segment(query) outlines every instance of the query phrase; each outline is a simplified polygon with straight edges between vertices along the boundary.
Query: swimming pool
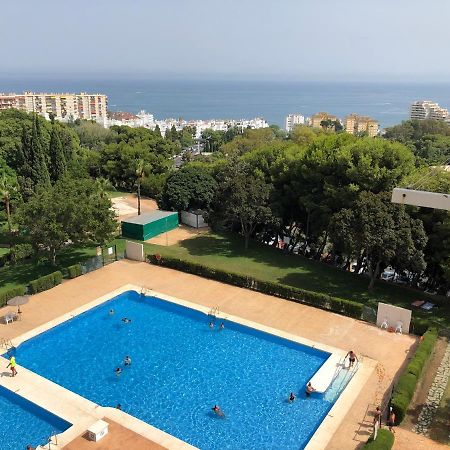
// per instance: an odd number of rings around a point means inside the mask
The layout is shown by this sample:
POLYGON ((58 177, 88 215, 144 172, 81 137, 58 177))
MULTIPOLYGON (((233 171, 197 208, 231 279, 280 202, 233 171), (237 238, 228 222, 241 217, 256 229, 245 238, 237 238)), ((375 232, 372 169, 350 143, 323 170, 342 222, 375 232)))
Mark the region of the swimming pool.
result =
POLYGON ((13 450, 24 449, 28 445, 36 446, 46 444, 50 436, 64 431, 69 428, 71 424, 43 409, 1 386, 0 387, 0 448, 3 450, 13 450))
POLYGON ((220 330, 218 321, 213 329, 209 329, 207 316, 201 312, 153 297, 143 296, 134 291, 128 291, 95 308, 25 342, 15 350, 17 363, 103 406, 115 406, 120 403, 124 411, 201 449, 299 449, 305 446, 335 401, 316 395, 306 398, 303 389, 306 383, 328 358, 329 353, 308 347, 226 320, 224 329, 220 330), (218 418, 210 409, 217 403, 226 415, 225 419, 218 418), (292 390, 299 398, 290 405, 286 399, 292 390), (127 354, 132 358, 132 364, 126 367, 122 361, 127 354), (114 371, 119 366, 123 373, 117 377, 114 371), (123 317, 131 318, 130 324, 122 322, 123 317))

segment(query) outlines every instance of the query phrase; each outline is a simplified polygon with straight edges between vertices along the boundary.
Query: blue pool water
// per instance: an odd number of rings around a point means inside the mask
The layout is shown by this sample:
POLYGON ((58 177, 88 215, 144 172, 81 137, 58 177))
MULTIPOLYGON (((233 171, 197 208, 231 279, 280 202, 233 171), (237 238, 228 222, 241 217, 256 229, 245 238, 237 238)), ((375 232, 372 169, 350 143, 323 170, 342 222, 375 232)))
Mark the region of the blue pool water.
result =
POLYGON ((69 428, 71 424, 48 412, 5 388, 0 385, 0 446, 1 450, 13 450, 24 449, 28 445, 36 446, 47 443, 49 436, 62 432, 69 428))
POLYGON ((330 355, 226 320, 224 330, 219 331, 218 322, 212 331, 208 326, 208 318, 200 312, 152 297, 145 297, 133 291, 129 291, 59 326, 24 343, 16 349, 16 359, 19 364, 103 406, 116 406, 119 402, 124 410, 138 418, 202 449, 300 449, 304 447, 336 399, 328 400, 319 395, 306 398, 302 388, 330 355), (210 409, 217 403, 227 415, 225 419, 217 418, 210 409), (290 391, 294 391, 298 397, 292 405, 286 401, 290 391), (123 359, 128 354, 132 359, 132 366, 124 366, 123 359), (123 373, 118 377, 113 371, 120 366, 123 373), (130 317, 131 323, 122 323, 122 317, 130 317))

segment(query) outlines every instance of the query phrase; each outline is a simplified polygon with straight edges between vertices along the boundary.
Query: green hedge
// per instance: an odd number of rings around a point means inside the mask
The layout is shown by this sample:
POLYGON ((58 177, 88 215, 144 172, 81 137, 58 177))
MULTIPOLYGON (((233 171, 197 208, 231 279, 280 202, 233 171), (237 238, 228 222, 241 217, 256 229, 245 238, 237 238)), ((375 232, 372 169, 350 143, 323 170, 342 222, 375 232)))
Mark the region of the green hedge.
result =
POLYGON ((68 275, 69 278, 72 279, 82 275, 82 269, 80 264, 77 264, 67 267, 68 275))
POLYGON ((241 287, 290 300, 296 302, 303 303, 348 316, 360 319, 362 314, 363 305, 359 303, 315 292, 271 282, 259 280, 255 278, 205 266, 192 262, 169 257, 162 258, 158 255, 152 255, 147 257, 150 263, 161 265, 174 269, 208 278, 241 287))
POLYGON ((397 425, 402 422, 413 396, 424 367, 432 352, 438 336, 438 331, 434 328, 430 328, 423 336, 412 359, 399 379, 392 396, 391 403, 396 416, 397 425))
POLYGON ((13 288, 6 291, 0 292, 0 307, 1 307, 5 306, 8 300, 14 297, 24 295, 27 289, 23 286, 18 286, 20 287, 13 288))
POLYGON ((61 271, 57 271, 45 276, 43 276, 30 282, 30 289, 33 294, 47 290, 61 283, 63 277, 61 271))
POLYGON ((384 429, 379 429, 378 431, 376 441, 371 436, 367 442, 362 448, 366 450, 390 450, 394 443, 394 434, 388 430, 384 429))

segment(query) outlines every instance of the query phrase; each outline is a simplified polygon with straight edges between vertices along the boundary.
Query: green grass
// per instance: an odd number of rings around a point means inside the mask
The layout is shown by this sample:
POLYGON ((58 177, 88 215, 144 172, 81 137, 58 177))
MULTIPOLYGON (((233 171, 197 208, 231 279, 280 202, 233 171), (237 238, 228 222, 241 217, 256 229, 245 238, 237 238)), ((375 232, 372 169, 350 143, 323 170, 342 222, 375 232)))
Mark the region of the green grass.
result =
POLYGON ((112 191, 107 191, 107 194, 110 199, 115 198, 125 196, 130 194, 130 192, 124 191, 114 190, 112 191))
MULTIPOLYGON (((422 292, 378 281, 371 293, 367 289, 370 280, 364 276, 360 276, 296 255, 287 255, 276 249, 252 241, 249 248, 246 252, 243 247, 243 240, 240 236, 231 234, 203 234, 168 247, 150 244, 145 244, 145 251, 149 254, 158 253, 169 256, 192 261, 212 267, 247 275, 266 281, 276 282, 308 290, 325 293, 334 296, 367 304, 375 308, 378 302, 385 302, 409 308, 412 301, 419 299, 434 300, 422 292)), ((450 306, 437 308, 432 314, 414 310, 415 316, 434 320, 439 325, 450 327, 450 306)))
POLYGON ((21 262, 14 265, 7 266, 0 268, 0 292, 8 290, 15 287, 28 285, 30 281, 58 270, 68 267, 68 266, 87 259, 94 256, 96 252, 95 247, 68 247, 59 254, 57 258, 57 265, 54 266, 47 262, 40 264, 34 260, 21 262))
POLYGON ((0 247, 0 256, 5 255, 3 254, 8 254, 10 250, 9 248, 0 247))

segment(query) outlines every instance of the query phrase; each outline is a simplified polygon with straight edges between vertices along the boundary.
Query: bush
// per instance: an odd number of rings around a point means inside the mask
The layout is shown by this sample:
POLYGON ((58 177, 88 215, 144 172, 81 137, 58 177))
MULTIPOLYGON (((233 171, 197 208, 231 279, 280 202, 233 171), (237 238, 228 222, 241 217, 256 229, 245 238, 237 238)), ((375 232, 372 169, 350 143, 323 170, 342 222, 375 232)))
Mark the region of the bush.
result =
POLYGON ((34 252, 33 246, 30 244, 27 243, 23 244, 18 244, 11 248, 11 259, 13 263, 15 263, 19 261, 30 257, 33 256, 34 252))
POLYGON ((20 287, 12 288, 6 291, 0 292, 0 307, 1 307, 5 306, 8 300, 14 297, 24 295, 27 289, 23 286, 18 286, 20 287))
POLYGON ((422 373, 424 367, 432 352, 438 336, 438 331, 434 328, 430 328, 423 336, 412 359, 399 379, 392 396, 391 403, 396 416, 396 420, 397 424, 401 423, 405 416, 410 403, 412 399, 418 382, 422 373))
POLYGON ((47 290, 61 283, 63 277, 61 271, 57 271, 47 275, 43 276, 37 279, 30 282, 30 289, 33 294, 47 290))
POLYGON ((367 442, 362 448, 368 450, 390 450, 394 443, 394 437, 393 433, 388 430, 384 429, 379 429, 378 431, 376 441, 371 436, 367 442))
POLYGON ((68 275, 69 278, 72 279, 82 275, 82 269, 80 264, 77 264, 67 267, 68 275))
POLYGON ((226 283, 282 298, 296 302, 303 303, 359 319, 361 318, 363 305, 359 303, 331 296, 324 294, 284 285, 277 283, 259 280, 251 277, 205 266, 193 262, 167 257, 162 258, 158 255, 152 255, 148 257, 149 262, 178 270, 212 279, 226 283))

